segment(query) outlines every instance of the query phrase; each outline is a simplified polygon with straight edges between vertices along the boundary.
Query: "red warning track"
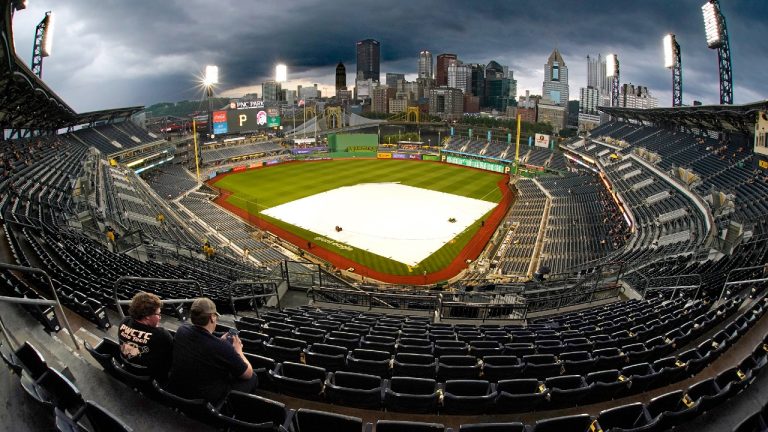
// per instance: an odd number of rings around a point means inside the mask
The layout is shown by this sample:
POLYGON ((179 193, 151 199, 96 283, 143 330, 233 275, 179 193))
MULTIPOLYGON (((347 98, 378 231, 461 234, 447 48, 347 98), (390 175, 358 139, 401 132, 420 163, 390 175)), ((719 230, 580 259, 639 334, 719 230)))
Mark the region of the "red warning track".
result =
MULTIPOLYGON (((308 252, 331 263, 338 268, 343 269, 354 267, 357 274, 373 279, 388 283, 408 285, 419 285, 436 283, 447 280, 455 276, 467 267, 466 260, 475 260, 480 254, 503 219, 507 211, 514 201, 514 195, 508 186, 509 180, 509 175, 505 175, 497 184, 502 194, 502 198, 486 220, 484 224, 449 265, 438 271, 424 275, 394 275, 380 272, 328 250, 314 243, 308 252)), ((213 183, 226 176, 238 172, 227 172, 209 180, 207 184, 221 193, 213 202, 235 214, 248 223, 270 232, 302 250, 307 251, 307 240, 293 233, 272 224, 261 218, 253 219, 252 215, 245 210, 226 201, 232 192, 213 186, 213 183)))

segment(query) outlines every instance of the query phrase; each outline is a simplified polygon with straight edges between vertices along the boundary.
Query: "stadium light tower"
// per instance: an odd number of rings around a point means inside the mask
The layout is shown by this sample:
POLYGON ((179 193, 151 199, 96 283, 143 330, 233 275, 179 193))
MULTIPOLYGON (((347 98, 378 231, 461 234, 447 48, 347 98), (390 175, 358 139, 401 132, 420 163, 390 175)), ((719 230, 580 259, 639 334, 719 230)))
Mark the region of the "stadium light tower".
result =
POLYGON ((718 50, 718 57, 720 81, 720 104, 733 104, 733 96, 732 67, 729 40, 725 19, 721 11, 718 0, 710 0, 702 6, 702 10, 706 34, 706 39, 708 48, 718 50))
POLYGON ((618 56, 615 54, 608 54, 606 57, 606 78, 612 78, 611 85, 611 107, 619 107, 619 90, 620 70, 618 56))
POLYGON ((673 86, 672 105, 674 107, 682 106, 682 82, 681 59, 680 46, 676 40, 675 35, 670 33, 663 38, 664 60, 664 67, 668 68, 672 70, 672 82, 673 86))
POLYGON ((39 78, 41 78, 42 74, 43 57, 46 57, 50 55, 52 51, 52 46, 54 25, 53 15, 51 11, 47 11, 45 16, 36 27, 36 31, 34 41, 31 68, 32 72, 39 78))
POLYGON ((276 75, 275 81, 279 83, 286 82, 287 80, 287 66, 284 64, 277 64, 276 67, 275 72, 276 70, 276 75))

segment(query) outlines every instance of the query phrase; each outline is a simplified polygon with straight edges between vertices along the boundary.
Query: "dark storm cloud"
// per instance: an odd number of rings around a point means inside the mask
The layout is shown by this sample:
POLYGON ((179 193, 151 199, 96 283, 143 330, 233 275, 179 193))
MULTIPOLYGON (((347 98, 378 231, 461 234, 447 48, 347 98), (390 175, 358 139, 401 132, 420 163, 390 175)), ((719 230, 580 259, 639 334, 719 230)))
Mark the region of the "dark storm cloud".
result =
MULTIPOLYGON (((578 89, 586 84, 586 55, 617 53, 621 61, 622 81, 648 86, 663 106, 670 104, 671 73, 662 67, 661 37, 668 32, 675 33, 683 51, 684 102, 698 99, 711 104, 718 101, 717 53, 706 48, 700 8, 704 0, 650 1, 493 1, 471 2, 463 0, 381 1, 344 1, 321 2, 316 0, 264 1, 146 0, 122 1, 86 0, 74 2, 30 0, 30 6, 13 17, 17 53, 28 62, 34 26, 46 10, 53 9, 58 17, 54 53, 44 64, 44 80, 78 111, 195 98, 201 95, 196 81, 205 64, 220 65, 220 92, 248 89, 260 91, 260 83, 272 76, 276 62, 289 64, 289 78, 331 85, 336 63, 343 60, 348 70, 348 85, 352 85, 355 72, 355 41, 371 37, 382 42, 382 71, 415 74, 418 52, 426 48, 436 55, 443 52, 457 53, 464 62, 485 63, 493 59, 515 71, 520 95, 527 89, 540 94, 544 64, 553 48, 558 47, 569 67, 571 99, 578 97, 578 89)), ((764 75, 768 61, 764 45, 768 7, 764 1, 724 1, 720 3, 726 17, 731 38, 736 103, 743 103, 768 97, 764 75)))

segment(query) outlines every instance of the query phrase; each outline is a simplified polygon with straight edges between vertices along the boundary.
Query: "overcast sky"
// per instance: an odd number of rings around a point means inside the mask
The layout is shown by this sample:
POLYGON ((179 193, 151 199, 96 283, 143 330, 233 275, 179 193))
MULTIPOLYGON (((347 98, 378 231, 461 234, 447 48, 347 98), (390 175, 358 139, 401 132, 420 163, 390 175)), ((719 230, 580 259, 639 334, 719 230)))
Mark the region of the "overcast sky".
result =
MULTIPOLYGON (((557 46, 569 68, 570 99, 577 99, 580 87, 586 86, 586 55, 617 53, 621 64, 621 82, 647 86, 662 106, 671 106, 671 72, 663 67, 662 37, 669 32, 675 33, 682 50, 684 104, 699 100, 706 104, 719 103, 717 52, 706 47, 701 7, 705 0, 418 0, 371 1, 367 0, 240 0, 81 0, 64 2, 60 0, 29 0, 28 8, 17 12, 12 20, 16 53, 29 65, 35 26, 49 9, 54 11, 56 18, 53 53, 43 63, 43 80, 78 112, 202 98, 198 82, 207 63, 220 66, 220 81, 216 94, 233 97, 255 91, 261 94, 261 82, 273 78, 275 63, 287 63, 290 80, 284 88, 317 83, 326 95, 333 95, 335 66, 340 60, 346 65, 348 86, 352 87, 355 74, 355 41, 371 37, 381 42, 382 82, 386 72, 405 73, 408 80, 415 79, 419 51, 426 49, 436 55, 446 52, 457 54, 464 63, 484 63, 494 60, 514 71, 519 93, 541 94, 544 63, 557 46)), ((720 0, 731 41, 735 104, 768 99, 768 0, 720 0)))

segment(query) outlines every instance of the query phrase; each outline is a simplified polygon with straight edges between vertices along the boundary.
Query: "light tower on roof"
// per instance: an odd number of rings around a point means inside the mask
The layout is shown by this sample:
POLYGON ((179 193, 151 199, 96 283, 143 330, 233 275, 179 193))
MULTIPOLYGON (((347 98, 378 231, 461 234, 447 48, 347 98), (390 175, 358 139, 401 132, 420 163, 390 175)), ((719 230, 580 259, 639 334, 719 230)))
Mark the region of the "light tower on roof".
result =
POLYGON ((663 38, 664 60, 664 66, 672 70, 673 84, 672 106, 675 107, 682 106, 682 78, 681 59, 680 46, 676 40, 675 35, 670 33, 663 38))
POLYGON ((702 6, 702 10, 705 26, 707 46, 711 49, 717 49, 718 53, 718 57, 720 81, 720 104, 733 104, 733 96, 732 67, 729 40, 725 19, 721 11, 718 0, 710 0, 702 6))

